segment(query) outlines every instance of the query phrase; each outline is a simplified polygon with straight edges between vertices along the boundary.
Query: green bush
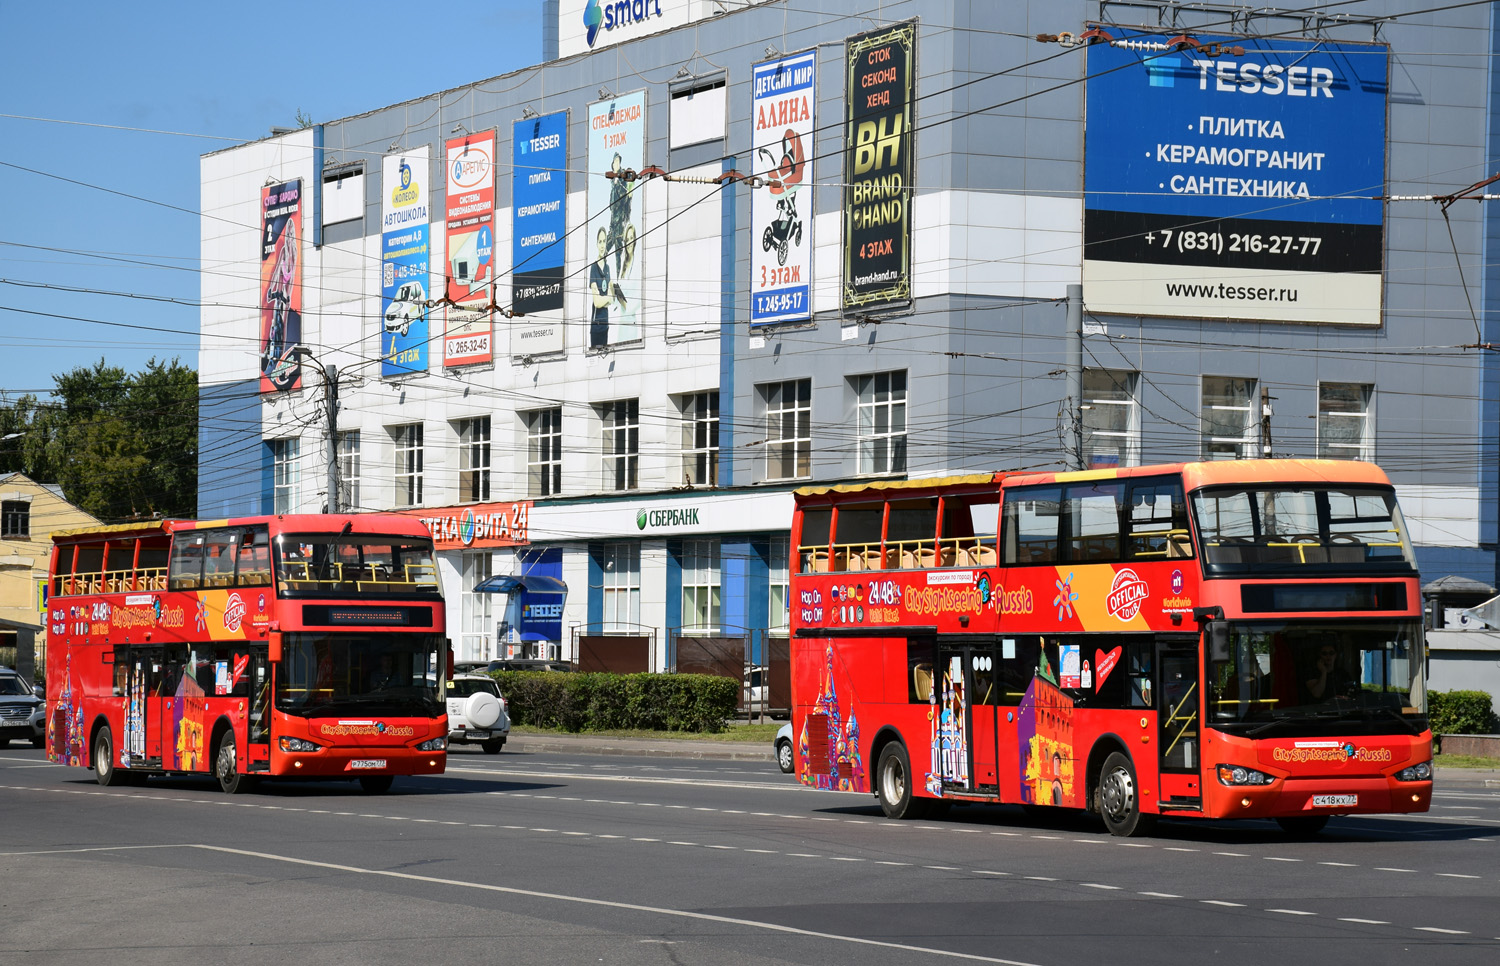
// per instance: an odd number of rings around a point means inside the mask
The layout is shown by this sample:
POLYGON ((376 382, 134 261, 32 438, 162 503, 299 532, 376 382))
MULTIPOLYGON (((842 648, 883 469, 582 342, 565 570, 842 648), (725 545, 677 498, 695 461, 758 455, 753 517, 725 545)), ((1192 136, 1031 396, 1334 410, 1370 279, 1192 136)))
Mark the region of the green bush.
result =
POLYGON ((1428 714, 1431 731, 1434 735, 1449 734, 1490 734, 1496 732, 1496 717, 1493 711, 1491 695, 1487 692, 1470 690, 1456 690, 1447 692, 1430 691, 1427 695, 1428 714))
POLYGON ((736 713, 741 683, 731 678, 704 675, 640 673, 630 674, 499 671, 492 673, 507 701, 513 724, 577 732, 627 729, 716 733, 725 730, 725 721, 736 713))

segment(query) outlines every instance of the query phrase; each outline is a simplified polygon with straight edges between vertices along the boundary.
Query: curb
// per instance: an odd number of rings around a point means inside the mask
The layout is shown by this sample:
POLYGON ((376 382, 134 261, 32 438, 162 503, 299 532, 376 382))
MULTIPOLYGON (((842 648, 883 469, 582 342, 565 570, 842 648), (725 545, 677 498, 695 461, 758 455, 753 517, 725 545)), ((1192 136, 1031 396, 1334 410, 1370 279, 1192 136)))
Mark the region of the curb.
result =
POLYGON ((512 734, 507 741, 505 751, 683 758, 690 759, 775 762, 770 742, 727 742, 662 739, 597 737, 593 736, 541 735, 512 734))

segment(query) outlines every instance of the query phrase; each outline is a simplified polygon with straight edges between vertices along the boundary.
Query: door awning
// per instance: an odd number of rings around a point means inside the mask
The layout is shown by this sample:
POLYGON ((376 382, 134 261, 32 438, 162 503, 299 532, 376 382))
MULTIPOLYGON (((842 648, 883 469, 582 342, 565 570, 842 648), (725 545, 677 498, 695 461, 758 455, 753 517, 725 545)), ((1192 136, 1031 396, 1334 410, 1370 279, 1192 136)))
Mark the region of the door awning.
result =
POLYGON ((514 594, 522 592, 566 595, 568 589, 565 582, 557 578, 540 575, 496 575, 482 581, 474 588, 476 592, 514 594))

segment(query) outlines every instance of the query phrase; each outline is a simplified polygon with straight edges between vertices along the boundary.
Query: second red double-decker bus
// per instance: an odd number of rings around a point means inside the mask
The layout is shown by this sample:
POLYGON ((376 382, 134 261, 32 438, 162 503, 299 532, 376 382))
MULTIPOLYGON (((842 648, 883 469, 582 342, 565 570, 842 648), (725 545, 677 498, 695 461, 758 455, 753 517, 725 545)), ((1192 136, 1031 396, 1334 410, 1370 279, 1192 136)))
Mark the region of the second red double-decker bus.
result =
POLYGON ((1377 466, 1347 461, 1271 460, 1180 464, 1065 473, 1017 473, 799 490, 792 533, 796 556, 792 587, 794 733, 800 781, 817 787, 874 792, 888 817, 916 817, 961 801, 1092 810, 1117 836, 1141 833, 1158 816, 1275 819, 1291 833, 1314 834, 1335 814, 1426 811, 1431 799, 1431 736, 1425 716, 1421 606, 1415 562, 1392 486, 1377 466))
POLYGON ((49 580, 47 670, 47 756, 56 762, 93 768, 101 785, 132 783, 152 774, 211 773, 227 793, 247 790, 259 777, 356 778, 368 792, 386 791, 395 776, 442 773, 446 760, 446 708, 439 689, 446 672, 445 612, 429 533, 420 522, 400 515, 282 516, 100 527, 56 534, 49 580))

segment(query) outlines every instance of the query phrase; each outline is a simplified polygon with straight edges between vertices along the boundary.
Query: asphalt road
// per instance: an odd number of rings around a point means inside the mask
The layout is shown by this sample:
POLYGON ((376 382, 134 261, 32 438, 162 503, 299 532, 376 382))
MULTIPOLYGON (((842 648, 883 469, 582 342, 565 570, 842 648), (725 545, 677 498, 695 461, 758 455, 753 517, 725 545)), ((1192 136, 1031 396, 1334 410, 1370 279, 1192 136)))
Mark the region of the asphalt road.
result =
POLYGON ((1500 789, 1477 777, 1441 781, 1432 812, 1422 817, 1336 819, 1315 842, 1288 841, 1272 823, 1164 823, 1155 837, 1120 841, 1082 816, 1037 822, 1013 807, 959 808, 942 822, 889 822, 868 797, 806 790, 766 762, 527 750, 515 739, 499 757, 457 748, 442 778, 399 780, 390 795, 365 795, 353 784, 280 784, 231 799, 206 780, 153 780, 144 788, 99 789, 86 771, 51 765, 30 748, 0 749, 0 964, 319 963, 896 964, 962 962, 1061 964, 1348 963, 1476 964, 1500 953, 1500 789))

